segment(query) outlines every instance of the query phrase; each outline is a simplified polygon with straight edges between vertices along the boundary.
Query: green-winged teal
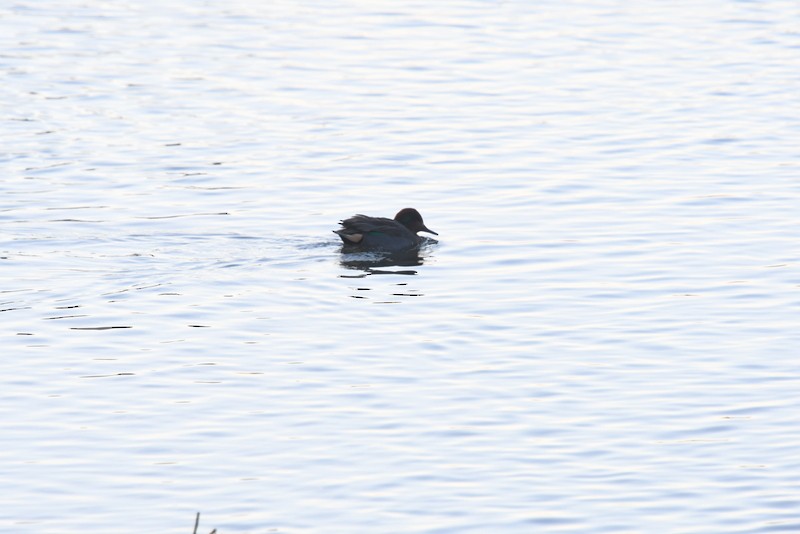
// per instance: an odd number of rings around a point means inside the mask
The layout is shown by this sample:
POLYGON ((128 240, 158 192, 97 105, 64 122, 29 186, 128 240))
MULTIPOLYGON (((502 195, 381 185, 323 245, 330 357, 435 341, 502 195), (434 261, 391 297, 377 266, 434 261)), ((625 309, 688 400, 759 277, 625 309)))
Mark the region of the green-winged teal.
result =
POLYGON ((354 246, 366 250, 381 250, 391 252, 398 252, 415 248, 420 244, 423 238, 417 235, 417 232, 427 232, 435 235, 439 235, 426 227, 421 216, 417 210, 412 208, 406 208, 399 211, 393 219, 378 217, 372 217, 359 214, 341 221, 342 228, 333 231, 342 239, 344 244, 354 246))

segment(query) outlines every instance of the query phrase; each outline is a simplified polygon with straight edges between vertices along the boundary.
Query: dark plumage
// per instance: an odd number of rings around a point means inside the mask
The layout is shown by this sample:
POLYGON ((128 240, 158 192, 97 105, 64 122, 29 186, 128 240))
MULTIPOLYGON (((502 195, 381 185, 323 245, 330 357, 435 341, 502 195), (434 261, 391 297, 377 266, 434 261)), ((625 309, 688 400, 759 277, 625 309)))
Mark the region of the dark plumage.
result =
POLYGON ((359 214, 341 221, 342 228, 334 231, 346 245, 354 245, 366 250, 380 250, 394 252, 412 249, 418 246, 422 239, 417 232, 427 232, 435 235, 439 235, 426 227, 421 216, 418 211, 412 208, 405 208, 398 212, 393 219, 378 217, 372 217, 359 214))

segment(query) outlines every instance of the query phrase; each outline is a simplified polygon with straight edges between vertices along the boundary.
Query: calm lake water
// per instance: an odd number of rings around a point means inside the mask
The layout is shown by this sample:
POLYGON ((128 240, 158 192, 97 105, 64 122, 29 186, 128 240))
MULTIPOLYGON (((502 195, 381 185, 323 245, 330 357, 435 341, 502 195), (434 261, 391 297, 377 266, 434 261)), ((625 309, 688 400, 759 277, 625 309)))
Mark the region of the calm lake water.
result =
POLYGON ((199 532, 240 533, 800 533, 800 11, 794 1, 622 2, 618 1, 254 2, 17 0, 0 5, 0 161, 0 362, 0 529, 16 533, 192 532, 196 512, 202 512, 199 532), (384 265, 369 256, 343 254, 333 232, 339 220, 356 213, 389 216, 406 206, 418 208, 439 239, 424 246, 413 265, 384 265))

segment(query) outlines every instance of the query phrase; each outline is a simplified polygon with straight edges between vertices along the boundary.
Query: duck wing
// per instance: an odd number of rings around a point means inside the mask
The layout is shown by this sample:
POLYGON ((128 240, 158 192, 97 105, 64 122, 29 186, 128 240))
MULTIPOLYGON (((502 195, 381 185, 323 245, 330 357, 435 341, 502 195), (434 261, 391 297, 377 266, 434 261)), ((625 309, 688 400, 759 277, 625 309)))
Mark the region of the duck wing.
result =
POLYGON ((333 231, 346 243, 351 244, 360 243, 366 234, 383 234, 389 236, 401 236, 406 237, 411 232, 403 226, 392 219, 380 217, 372 217, 359 214, 339 222, 343 228, 333 231))

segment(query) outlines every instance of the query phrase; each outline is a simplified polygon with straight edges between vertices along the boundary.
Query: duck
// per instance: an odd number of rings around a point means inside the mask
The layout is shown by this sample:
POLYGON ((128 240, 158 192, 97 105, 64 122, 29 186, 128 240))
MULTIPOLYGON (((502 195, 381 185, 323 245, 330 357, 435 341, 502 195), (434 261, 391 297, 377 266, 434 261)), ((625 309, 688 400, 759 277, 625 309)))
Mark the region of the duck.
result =
POLYGON ((344 220, 340 221, 342 228, 332 231, 340 237, 344 245, 356 247, 363 250, 374 250, 390 252, 400 252, 417 248, 425 238, 417 235, 418 232, 426 232, 438 236, 437 232, 427 228, 420 213, 415 208, 403 208, 392 219, 381 217, 374 217, 358 214, 344 220))

